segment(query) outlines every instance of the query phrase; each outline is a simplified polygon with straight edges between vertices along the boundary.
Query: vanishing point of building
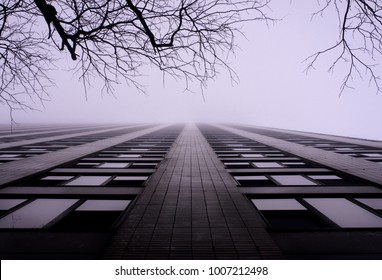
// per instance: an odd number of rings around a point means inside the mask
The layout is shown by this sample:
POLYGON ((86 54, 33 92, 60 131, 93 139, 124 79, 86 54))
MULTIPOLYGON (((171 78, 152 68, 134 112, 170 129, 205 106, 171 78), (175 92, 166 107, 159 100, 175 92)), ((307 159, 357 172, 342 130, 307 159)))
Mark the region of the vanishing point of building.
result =
POLYGON ((0 259, 382 259, 382 142, 240 125, 180 125, 129 124, 125 125, 91 125, 31 126, 11 132, 4 127, 0 131, 0 259))

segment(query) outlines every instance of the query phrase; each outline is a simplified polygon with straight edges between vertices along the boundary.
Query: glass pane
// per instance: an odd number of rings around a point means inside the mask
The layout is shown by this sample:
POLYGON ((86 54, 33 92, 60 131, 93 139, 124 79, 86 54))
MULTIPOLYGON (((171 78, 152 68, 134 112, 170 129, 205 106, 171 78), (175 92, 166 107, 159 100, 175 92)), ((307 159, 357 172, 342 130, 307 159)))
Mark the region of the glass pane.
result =
POLYGON ((223 163, 228 166, 231 165, 243 165, 244 166, 251 165, 247 162, 225 162, 227 163, 223 163))
POLYGON ((341 180, 343 179, 335 175, 309 175, 310 178, 320 180, 341 180))
POLYGON ((282 164, 287 165, 305 165, 305 163, 301 162, 282 162, 282 164))
POLYGON ((107 181, 110 177, 111 176, 81 176, 65 184, 68 185, 83 185, 94 186, 98 186, 102 184, 107 181))
POLYGON ((76 211, 122 211, 126 209, 130 202, 130 200, 86 200, 81 206, 76 209, 76 211))
POLYGON ((275 168, 284 167, 276 162, 253 162, 254 165, 259 168, 275 168))
POLYGON ((364 153, 366 154, 361 154, 367 157, 382 157, 382 154, 376 153, 364 153))
POLYGON ((121 154, 116 157, 125 158, 134 158, 141 157, 141 155, 139 154, 121 154))
POLYGON ((0 210, 7 210, 16 206, 21 203, 26 201, 26 199, 0 199, 0 210))
POLYGON ((130 148, 131 151, 148 151, 151 149, 143 148, 130 148))
POLYGON ((351 151, 355 149, 351 148, 335 148, 335 150, 340 151, 351 151))
POLYGON ((43 227, 79 200, 75 199, 38 199, 17 210, 0 219, 0 228, 41 228, 43 227))
POLYGON ((143 181, 147 179, 149 177, 147 176, 118 176, 113 180, 120 181, 143 181))
POLYGON ((260 158, 264 157, 262 154, 243 154, 240 156, 245 157, 262 157, 260 158))
POLYGON ((95 163, 91 162, 82 162, 84 163, 81 162, 79 163, 77 163, 77 165, 84 166, 96 166, 100 164, 101 163, 97 163, 93 162, 95 163))
POLYGON ((380 198, 363 198, 361 199, 355 199, 358 201, 376 210, 382 210, 382 199, 380 198))
POLYGON ((129 164, 130 163, 122 162, 123 163, 119 162, 107 162, 102 164, 96 167, 99 168, 126 168, 129 164))
POLYGON ((240 181, 241 180, 267 180, 269 179, 265 176, 234 176, 235 179, 240 181))
POLYGON ((382 227, 382 218, 381 218, 366 210, 360 207, 346 199, 342 198, 312 198, 310 199, 303 199, 307 202, 314 207, 324 215, 341 227, 348 228, 378 227, 382 227))
POLYGON ((251 199, 251 200, 259 210, 306 210, 306 208, 296 200, 294 199, 251 199))
POLYGON ((300 175, 274 175, 272 176, 271 176, 276 182, 282 185, 315 185, 317 184, 300 175))
POLYGON ((234 148, 231 150, 238 151, 249 151, 253 149, 249 148, 234 148))
POLYGON ((143 163, 133 163, 133 165, 138 166, 153 166, 153 167, 157 165, 157 163, 141 162, 143 163))
POLYGON ((41 180, 69 180, 73 178, 75 176, 47 176, 40 179, 41 180))
POLYGON ((19 154, 0 154, 0 158, 11 158, 16 157, 21 155, 19 154))

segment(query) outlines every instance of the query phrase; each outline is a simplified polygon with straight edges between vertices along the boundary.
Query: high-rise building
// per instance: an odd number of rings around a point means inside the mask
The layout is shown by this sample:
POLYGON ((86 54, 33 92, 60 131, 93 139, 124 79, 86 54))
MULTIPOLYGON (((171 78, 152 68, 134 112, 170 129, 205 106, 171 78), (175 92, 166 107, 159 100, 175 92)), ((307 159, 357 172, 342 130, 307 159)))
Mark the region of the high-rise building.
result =
POLYGON ((32 126, 10 132, 5 128, 0 129, 0 255, 2 259, 382 259, 382 142, 242 125, 180 125, 129 124, 125 125, 92 125, 32 126))

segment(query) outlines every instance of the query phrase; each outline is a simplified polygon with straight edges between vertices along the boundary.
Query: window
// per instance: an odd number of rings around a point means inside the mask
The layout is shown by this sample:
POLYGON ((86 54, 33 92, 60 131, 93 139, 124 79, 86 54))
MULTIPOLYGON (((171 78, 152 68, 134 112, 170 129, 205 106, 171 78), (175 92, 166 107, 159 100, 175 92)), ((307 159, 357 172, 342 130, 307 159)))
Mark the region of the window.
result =
POLYGON ((120 154, 118 155, 117 156, 117 157, 122 158, 138 158, 143 156, 140 154, 120 154))
POLYGON ((251 158, 261 158, 265 156, 261 154, 260 154, 241 154, 242 157, 251 158))
POLYGON ((130 164, 131 163, 123 162, 107 162, 103 163, 97 166, 97 168, 127 168, 130 164))
POLYGON ((0 228, 41 228, 48 224, 54 219, 76 203, 79 199, 37 199, 23 207, 12 212, 0 219, 0 228))
POLYGON ((378 153, 365 153, 361 155, 364 155, 362 156, 371 157, 382 157, 382 154, 378 153))
POLYGON ((336 148, 333 150, 342 151, 352 151, 355 149, 351 148, 336 148))
POLYGON ((93 162, 80 162, 75 165, 79 166, 97 166, 101 163, 93 162))
POLYGON ((3 214, 8 210, 26 201, 26 199, 0 199, 0 214, 3 214))
POLYGON ((226 146, 231 147, 241 147, 245 145, 243 144, 226 144, 226 146))
POLYGON ((234 176, 235 179, 239 182, 240 186, 245 187, 253 187, 270 186, 274 186, 275 184, 265 176, 260 175, 257 175, 253 176, 234 176))
POLYGON ((14 158, 20 156, 20 154, 0 154, 0 158, 14 158))
POLYGON ((123 211, 129 205, 130 201, 131 200, 87 200, 80 206, 75 210, 78 211, 123 211))
POLYGON ((132 168, 154 168, 158 165, 157 163, 147 162, 143 162, 139 163, 134 163, 129 167, 132 168))
POLYGON ((107 186, 115 186, 134 187, 141 187, 146 180, 147 180, 149 176, 116 176, 113 180, 108 183, 107 186))
POLYGON ((308 175, 308 177, 326 185, 354 185, 354 182, 350 181, 351 180, 346 180, 336 175, 308 175))
POLYGON ((382 198, 360 198, 356 200, 376 210, 381 213, 382 213, 382 198))
POLYGON ((276 162, 252 162, 255 167, 262 168, 282 168, 283 166, 276 162))
POLYGON ((300 175, 274 175, 270 177, 275 180, 278 184, 283 185, 317 185, 316 183, 300 175))
POLYGON ((330 226, 315 215, 299 202, 295 199, 252 199, 252 202, 261 213, 270 226, 275 229, 304 229, 325 228, 330 226))
POLYGON ((252 199, 251 201, 254 203, 258 210, 262 211, 265 210, 307 210, 304 206, 295 199, 252 199))
POLYGON ((47 176, 40 179, 41 180, 46 180, 59 181, 63 181, 72 179, 75 176, 47 176))
POLYGON ((345 228, 352 228, 375 227, 382 227, 382 218, 377 216, 344 198, 306 198, 308 199, 303 199, 339 226, 345 228))
POLYGON ((223 164, 228 168, 233 168, 231 169, 240 168, 252 168, 251 164, 248 162, 227 162, 223 164))
POLYGON ((303 162, 281 162, 281 164, 286 165, 287 167, 291 167, 298 166, 296 167, 307 165, 303 162))
POLYGON ((66 185, 71 186, 75 185, 80 186, 99 186, 106 182, 106 181, 110 179, 110 176, 80 176, 65 184, 66 185))
POLYGON ((116 221, 121 215, 131 202, 130 200, 87 200, 77 208, 71 212, 62 219, 52 226, 52 228, 57 229, 88 230, 107 229, 111 228, 116 221))

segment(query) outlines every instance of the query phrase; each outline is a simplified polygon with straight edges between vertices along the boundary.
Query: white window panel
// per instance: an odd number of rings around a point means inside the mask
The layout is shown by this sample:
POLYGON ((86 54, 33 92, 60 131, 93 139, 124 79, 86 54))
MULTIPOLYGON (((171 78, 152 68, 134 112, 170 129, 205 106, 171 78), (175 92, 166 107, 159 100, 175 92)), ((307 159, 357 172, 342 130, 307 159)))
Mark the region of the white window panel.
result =
POLYGON ((155 167, 156 165, 157 167, 157 163, 152 163, 146 162, 148 163, 142 162, 144 163, 133 163, 134 166, 147 166, 147 165, 155 167))
POLYGON ((305 163, 301 162, 281 162, 282 164, 287 165, 298 165, 296 166, 301 165, 305 165, 305 163))
POLYGON ((272 176, 271 176, 276 182, 282 185, 317 185, 316 183, 300 175, 274 175, 272 176))
POLYGON ((116 157, 123 158, 135 158, 142 157, 142 155, 140 154, 120 154, 116 157))
POLYGON ((382 157, 382 154, 378 153, 363 153, 365 154, 361 154, 367 157, 382 157))
POLYGON ((237 180, 267 180, 269 179, 265 176, 254 176, 248 175, 250 176, 235 176, 233 177, 237 180))
POLYGON ((366 210, 360 207, 346 199, 342 198, 311 198, 309 199, 303 199, 307 202, 328 218, 341 227, 346 228, 359 228, 378 227, 382 227, 382 218, 381 218, 366 210))
POLYGON ((111 177, 109 176, 79 176, 79 177, 65 184, 66 185, 76 185, 93 186, 97 186, 101 185, 105 182, 111 177))
POLYGON ((324 180, 341 180, 343 179, 335 175, 310 175, 307 177, 313 178, 311 179, 324 180))
POLYGON ((16 206, 26 201, 26 199, 0 199, 0 210, 7 210, 16 206))
POLYGON ((254 165, 259 168, 283 168, 283 166, 276 162, 253 162, 254 165))
POLYGON ((259 210, 263 211, 264 210, 307 210, 304 206, 294 199, 251 199, 251 200, 259 210))
POLYGON ((332 144, 323 143, 321 144, 316 144, 313 146, 320 147, 328 147, 332 145, 332 144))
POLYGON ((131 163, 121 162, 107 162, 102 164, 98 166, 96 167, 98 168, 125 168, 129 166, 130 164, 131 163))
POLYGON ((76 166, 96 166, 100 164, 101 163, 97 163, 93 162, 95 163, 91 162, 81 162, 76 164, 78 165, 76 166))
POLYGON ((251 165, 247 162, 225 162, 227 163, 223 163, 228 166, 231 165, 239 165, 246 166, 251 165))
POLYGON ((81 206, 76 209, 76 211, 124 211, 131 201, 129 200, 86 200, 81 206))
POLYGON ((376 210, 382 210, 382 198, 358 198, 360 199, 355 199, 358 201, 376 210))
POLYGON ((78 201, 78 199, 38 199, 17 210, 0 219, 0 228, 41 228, 50 222, 78 201))
POLYGON ((257 158, 255 157, 261 158, 265 156, 261 154, 241 154, 242 157, 249 157, 247 158, 252 157, 257 158))
POLYGON ((231 150, 238 151, 250 151, 253 149, 249 148, 234 148, 231 150))
POLYGON ((150 176, 117 176, 117 177, 113 179, 116 181, 141 181, 148 180, 146 179, 150 176))
POLYGON ((75 176, 47 176, 40 179, 41 180, 69 180, 73 178, 75 176))
POLYGON ((355 149, 351 148, 336 148, 333 150, 342 151, 352 151, 355 149))
POLYGON ((143 148, 130 148, 131 151, 148 151, 151 149, 143 148))
POLYGON ((0 158, 12 158, 20 156, 20 154, 0 154, 0 158))

